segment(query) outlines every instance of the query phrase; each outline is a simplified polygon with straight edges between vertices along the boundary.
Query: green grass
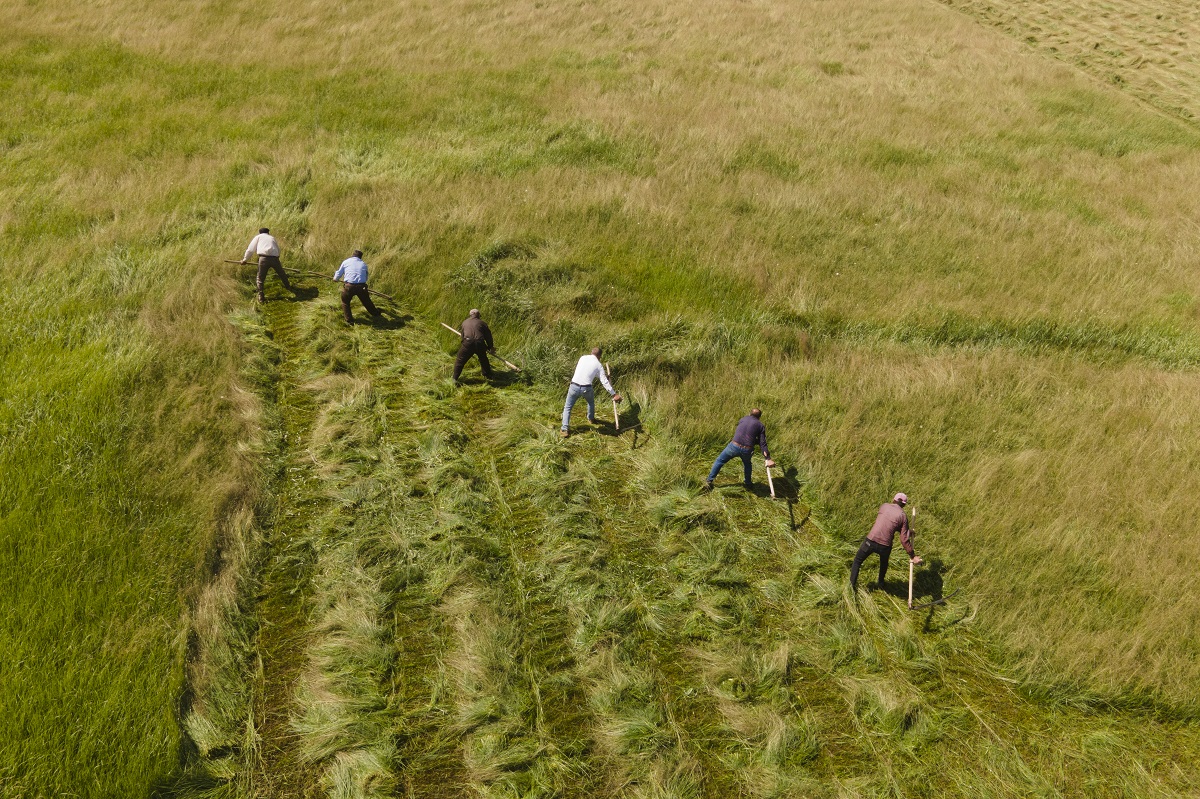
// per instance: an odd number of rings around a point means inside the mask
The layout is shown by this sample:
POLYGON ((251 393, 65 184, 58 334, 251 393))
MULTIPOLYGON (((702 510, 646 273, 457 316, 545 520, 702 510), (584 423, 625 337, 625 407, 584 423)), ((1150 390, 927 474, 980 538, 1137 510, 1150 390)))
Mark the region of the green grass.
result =
POLYGON ((1175 763, 1192 756, 1197 660, 1190 507, 1198 328, 1194 287, 1196 131, 1025 51, 941 7, 851 1, 721 8, 700 17, 675 2, 606 7, 456 2, 434 8, 365 2, 349 17, 333 6, 178 9, 113 1, 84 8, 51 1, 0 11, 0 82, 11 111, 0 121, 2 425, 0 699, 11 723, 0 737, 0 782, 11 796, 150 794, 158 784, 180 792, 388 794, 436 784, 444 794, 867 795, 1145 795, 1195 792, 1175 763), (919 545, 964 599, 922 627, 885 599, 853 609, 841 593, 847 559, 879 502, 903 488, 921 510, 919 545), (263 223, 280 235, 287 265, 330 271, 355 245, 367 250, 375 283, 415 317, 399 327, 342 330, 327 296, 247 311, 249 270, 220 265, 263 223), (750 403, 764 405, 775 451, 803 488, 812 528, 787 529, 777 506, 692 493, 731 425, 750 403), (561 382, 579 352, 600 343, 645 422, 636 452, 621 438, 552 439, 561 382), (530 383, 450 394, 433 320, 453 321, 480 304, 506 355, 524 364, 530 383))
MULTIPOLYGON (((322 298, 268 305, 265 329, 249 318, 240 323, 282 365, 273 391, 287 400, 287 435, 273 459, 278 480, 317 494, 281 490, 265 542, 277 541, 265 594, 291 593, 310 610, 294 618, 308 643, 302 661, 266 660, 265 684, 280 667, 300 676, 285 697, 297 759, 285 782, 296 795, 369 796, 412 790, 436 795, 647 795, 708 796, 1188 795, 1195 782, 1177 767, 1198 744, 1193 710, 1007 676, 1001 651, 981 633, 977 603, 960 597, 940 609, 912 615, 897 595, 848 596, 844 568, 852 547, 833 532, 829 513, 798 475, 777 478, 781 501, 746 494, 733 482, 703 495, 697 476, 705 464, 664 431, 664 411, 635 389, 624 412, 643 421, 641 444, 603 424, 560 443, 547 419, 560 394, 556 386, 448 387, 448 361, 427 321, 339 330, 335 301, 322 298)), ((218 780, 250 795, 285 783, 278 770, 249 767, 218 780)), ((917 583, 918 598, 940 595, 954 571, 938 559, 917 583)), ((247 753, 235 750, 190 766, 213 776, 247 753)), ((269 720, 253 739, 269 746, 269 720)))

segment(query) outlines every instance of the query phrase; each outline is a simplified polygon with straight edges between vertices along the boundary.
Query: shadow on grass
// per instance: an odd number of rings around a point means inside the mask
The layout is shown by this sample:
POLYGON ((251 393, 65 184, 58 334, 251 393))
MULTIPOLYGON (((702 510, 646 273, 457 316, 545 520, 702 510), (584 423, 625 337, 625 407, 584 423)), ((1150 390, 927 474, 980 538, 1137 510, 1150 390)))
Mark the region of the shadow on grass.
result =
POLYGON ((932 558, 921 566, 917 567, 914 579, 914 604, 922 604, 939 601, 944 598, 944 584, 943 575, 947 569, 944 563, 940 558, 932 558))
POLYGON ((292 294, 291 298, 283 298, 289 302, 307 302, 316 299, 320 296, 320 292, 318 288, 313 286, 305 286, 301 287, 293 285, 292 294))
POLYGON ((365 323, 359 320, 361 318, 356 316, 355 324, 365 324, 373 328, 385 330, 395 330, 402 329, 406 324, 414 319, 413 315, 399 313, 391 309, 383 310, 382 308, 380 314, 376 316, 370 316, 365 323))
POLYGON ((515 385, 524 386, 530 382, 521 374, 506 369, 494 370, 490 378, 484 377, 480 372, 462 373, 457 381, 460 386, 490 386, 494 388, 504 389, 515 385))
MULTIPOLYGON (((619 430, 612 421, 602 417, 604 405, 597 403, 597 421, 594 426, 597 433, 608 437, 633 436, 632 448, 636 448, 638 435, 644 440, 648 436, 642 427, 641 414, 641 407, 637 402, 619 405, 620 425, 619 430)), ((608 402, 607 407, 612 408, 612 403, 608 402)))

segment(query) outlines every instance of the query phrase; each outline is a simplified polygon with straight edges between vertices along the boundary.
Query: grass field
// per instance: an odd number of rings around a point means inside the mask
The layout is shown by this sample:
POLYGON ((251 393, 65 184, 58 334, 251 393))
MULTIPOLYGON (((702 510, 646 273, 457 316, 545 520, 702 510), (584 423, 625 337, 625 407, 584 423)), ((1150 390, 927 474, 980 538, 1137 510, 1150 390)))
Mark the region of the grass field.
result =
POLYGON ((1200 168, 1189 50, 1193 12, 1115 2, 1106 19, 1073 4, 861 2, 623 3, 74 4, 43 0, 0 8, 0 80, 10 107, 0 126, 0 239, 4 276, 0 611, 3 795, 563 795, 1191 795, 1199 669, 1192 514, 1199 345, 1195 184, 1200 168), (284 264, 329 271, 356 245, 406 314, 375 328, 340 329, 326 284, 252 311, 249 271, 225 264, 264 223, 284 242, 284 264), (936 562, 921 591, 963 590, 947 609, 912 619, 888 596, 854 601, 843 592, 847 562, 878 504, 902 489, 920 510, 918 549, 936 562), (564 448, 552 438, 561 383, 579 351, 601 342, 650 439, 589 434, 564 448), (775 453, 802 491, 793 505, 694 492, 734 421, 751 403, 763 405, 775 453), (480 305, 506 353, 519 353, 529 382, 451 393, 435 320, 456 321, 480 305))

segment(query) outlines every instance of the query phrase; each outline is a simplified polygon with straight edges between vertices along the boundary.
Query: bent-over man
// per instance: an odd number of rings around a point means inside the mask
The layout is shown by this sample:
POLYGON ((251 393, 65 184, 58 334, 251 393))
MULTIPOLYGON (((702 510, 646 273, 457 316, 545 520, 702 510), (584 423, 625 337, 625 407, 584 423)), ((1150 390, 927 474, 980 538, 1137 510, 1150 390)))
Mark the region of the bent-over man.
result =
POLYGON ((367 288, 368 276, 368 267, 362 259, 363 251, 355 249, 350 258, 343 261, 333 276, 334 280, 344 280, 341 292, 341 302, 346 323, 350 325, 354 324, 350 303, 352 298, 357 297, 371 316, 378 317, 381 313, 372 302, 367 288))
POLYGON ((493 373, 487 356, 488 352, 494 352, 494 346, 491 332, 487 324, 482 320, 478 309, 470 309, 468 318, 464 320, 460 326, 462 340, 454 365, 453 380, 457 382, 465 365, 472 356, 477 356, 482 374, 485 378, 490 379, 493 373))
POLYGON ((748 415, 739 420, 732 440, 717 457, 705 481, 706 488, 711 490, 716 476, 727 462, 735 457, 741 458, 744 468, 744 487, 748 490, 752 490, 752 457, 753 449, 756 444, 761 448, 767 468, 776 465, 769 455, 765 427, 760 419, 762 411, 755 407, 748 415))
POLYGON ((574 405, 582 396, 587 402, 587 417, 590 422, 595 423, 595 400, 593 383, 598 378, 616 403, 620 403, 622 399, 621 395, 615 391, 608 379, 600 360, 601 348, 597 347, 592 350, 590 354, 582 356, 579 360, 569 388, 563 410, 560 436, 566 439, 569 435, 569 425, 570 415, 574 405))
POLYGON ((276 239, 271 235, 268 228, 262 227, 249 244, 241 261, 242 264, 247 264, 252 255, 257 255, 257 263, 258 267, 256 280, 257 300, 260 304, 265 302, 264 286, 268 268, 274 270, 286 290, 293 291, 288 278, 280 262, 281 249, 276 239))
POLYGON ((899 531, 901 544, 913 564, 920 564, 923 560, 916 555, 912 543, 913 532, 903 509, 908 500, 905 493, 897 493, 891 503, 886 503, 880 507, 877 518, 869 533, 864 539, 852 562, 850 578, 852 589, 856 589, 860 567, 867 557, 873 553, 879 557, 879 574, 877 586, 881 591, 884 587, 884 583, 895 534, 899 531))

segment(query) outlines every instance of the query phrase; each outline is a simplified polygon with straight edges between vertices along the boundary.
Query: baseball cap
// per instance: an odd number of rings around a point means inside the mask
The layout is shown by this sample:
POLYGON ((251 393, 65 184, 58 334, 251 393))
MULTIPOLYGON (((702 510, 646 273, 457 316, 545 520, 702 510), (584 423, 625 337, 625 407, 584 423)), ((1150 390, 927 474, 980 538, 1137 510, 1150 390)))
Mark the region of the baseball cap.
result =
POLYGON ((908 501, 907 495, 902 492, 896 494, 892 501, 900 504, 906 504, 908 501))

